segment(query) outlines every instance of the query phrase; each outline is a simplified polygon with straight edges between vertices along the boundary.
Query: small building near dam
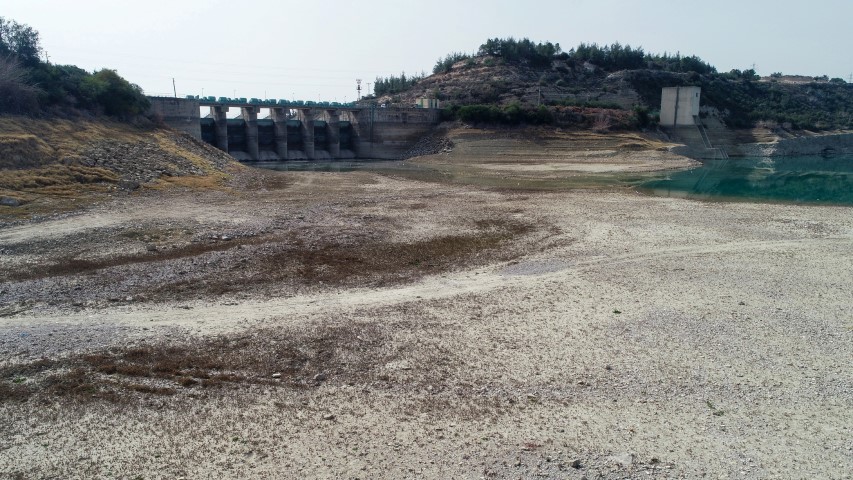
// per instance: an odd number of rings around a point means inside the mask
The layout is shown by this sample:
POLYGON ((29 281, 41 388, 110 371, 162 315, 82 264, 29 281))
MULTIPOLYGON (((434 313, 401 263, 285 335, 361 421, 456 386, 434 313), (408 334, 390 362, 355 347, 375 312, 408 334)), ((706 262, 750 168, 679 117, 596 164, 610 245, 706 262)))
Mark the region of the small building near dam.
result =
POLYGON ((700 98, 701 88, 697 86, 691 86, 689 87, 668 87, 662 89, 660 116, 660 125, 665 127, 690 126, 697 124, 695 118, 699 115, 700 105, 700 98))

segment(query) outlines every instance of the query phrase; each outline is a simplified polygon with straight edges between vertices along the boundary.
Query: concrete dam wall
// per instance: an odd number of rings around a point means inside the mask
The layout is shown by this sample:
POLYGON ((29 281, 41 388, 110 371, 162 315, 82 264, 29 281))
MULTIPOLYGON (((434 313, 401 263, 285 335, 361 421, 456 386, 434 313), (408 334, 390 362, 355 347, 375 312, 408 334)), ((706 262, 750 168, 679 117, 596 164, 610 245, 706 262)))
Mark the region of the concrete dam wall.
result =
POLYGON ((172 128, 182 131, 211 144, 242 161, 273 160, 358 158, 389 159, 399 158, 421 138, 430 132, 439 121, 438 109, 414 108, 385 108, 374 106, 316 107, 254 104, 207 104, 196 99, 183 99, 164 97, 150 97, 151 105, 150 113, 172 128), (239 116, 231 119, 227 116, 230 109, 239 109, 239 116), (210 114, 202 118, 200 112, 203 107, 210 108, 210 114), (257 118, 266 111, 270 112, 266 118, 257 118))

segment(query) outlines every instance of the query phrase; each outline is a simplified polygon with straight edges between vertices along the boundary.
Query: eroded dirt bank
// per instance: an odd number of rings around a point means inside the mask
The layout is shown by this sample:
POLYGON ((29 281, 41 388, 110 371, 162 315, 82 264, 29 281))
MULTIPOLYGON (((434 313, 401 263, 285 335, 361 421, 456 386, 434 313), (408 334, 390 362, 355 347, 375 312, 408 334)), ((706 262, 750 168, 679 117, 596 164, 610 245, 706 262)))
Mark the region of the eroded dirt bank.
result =
POLYGON ((145 192, 114 198, 84 211, 41 220, 9 223, 0 228, 0 353, 0 475, 9 478, 623 478, 628 477, 845 478, 853 468, 851 436, 853 320, 850 311, 853 223, 849 208, 698 202, 642 196, 627 190, 574 190, 566 192, 520 192, 426 183, 370 174, 268 173, 238 177, 234 190, 145 192))

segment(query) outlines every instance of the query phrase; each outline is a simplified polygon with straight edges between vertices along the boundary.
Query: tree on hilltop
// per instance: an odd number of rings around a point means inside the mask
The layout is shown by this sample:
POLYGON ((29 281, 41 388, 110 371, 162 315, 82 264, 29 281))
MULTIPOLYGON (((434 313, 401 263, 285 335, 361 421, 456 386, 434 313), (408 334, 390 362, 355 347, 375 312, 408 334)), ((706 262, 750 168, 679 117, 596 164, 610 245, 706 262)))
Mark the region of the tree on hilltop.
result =
POLYGON ((514 63, 526 61, 535 66, 541 67, 550 65, 554 57, 562 51, 559 43, 553 44, 550 42, 540 43, 536 43, 527 38, 517 40, 511 37, 505 39, 497 38, 489 39, 478 48, 478 55, 499 57, 509 63, 514 63))
POLYGON ((41 107, 82 108, 120 117, 127 117, 143 113, 148 109, 149 102, 140 87, 127 81, 112 70, 106 69, 91 73, 72 65, 52 65, 40 60, 41 49, 38 32, 28 26, 0 17, 0 111, 16 113, 34 113, 41 107))
POLYGON ((0 55, 5 56, 13 55, 23 66, 34 66, 39 64, 40 60, 41 48, 39 44, 39 36, 38 32, 28 26, 0 17, 0 55))

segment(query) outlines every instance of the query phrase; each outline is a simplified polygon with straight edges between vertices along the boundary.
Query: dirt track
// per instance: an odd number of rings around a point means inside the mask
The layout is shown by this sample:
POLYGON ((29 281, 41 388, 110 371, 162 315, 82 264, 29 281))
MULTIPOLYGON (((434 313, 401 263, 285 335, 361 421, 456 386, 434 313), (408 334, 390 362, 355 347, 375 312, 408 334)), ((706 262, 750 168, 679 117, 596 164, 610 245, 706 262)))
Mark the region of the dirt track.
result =
POLYGON ((4 277, 0 290, 0 349, 4 356, 0 411, 0 474, 5 478, 483 478, 623 478, 627 477, 848 478, 853 468, 853 372, 853 317, 850 312, 853 224, 849 208, 699 202, 643 196, 629 191, 510 192, 426 183, 367 174, 268 174, 243 193, 155 193, 118 198, 79 214, 0 228, 4 277))

